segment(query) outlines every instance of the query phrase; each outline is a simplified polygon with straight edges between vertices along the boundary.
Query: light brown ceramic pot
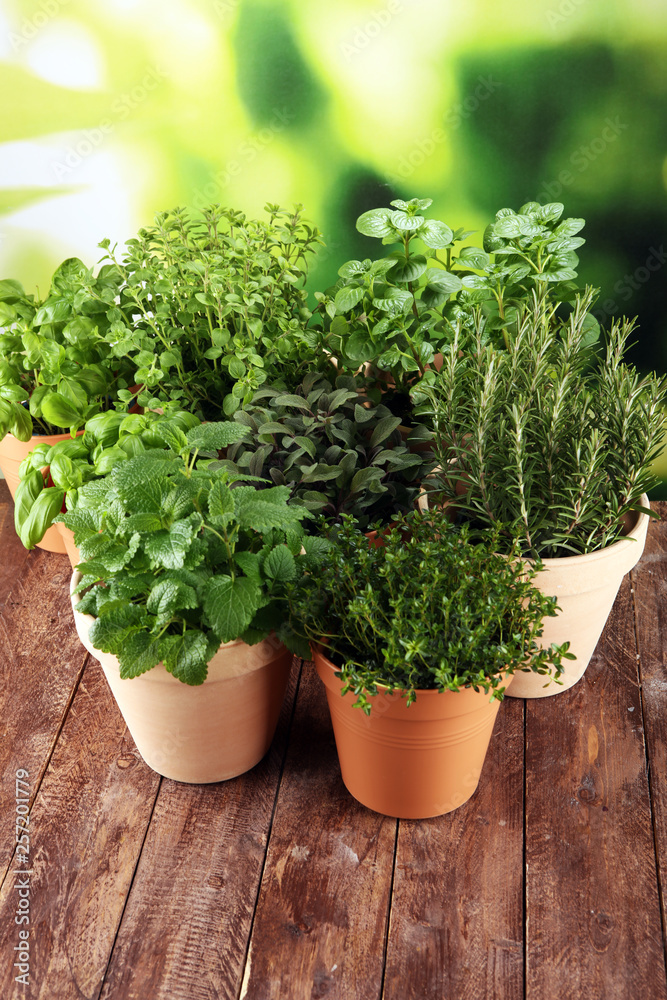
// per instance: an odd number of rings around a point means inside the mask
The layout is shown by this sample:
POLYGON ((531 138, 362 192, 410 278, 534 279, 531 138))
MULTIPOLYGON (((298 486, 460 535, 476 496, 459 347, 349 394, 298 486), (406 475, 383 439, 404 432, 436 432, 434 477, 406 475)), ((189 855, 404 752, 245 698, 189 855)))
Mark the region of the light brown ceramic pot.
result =
POLYGON ((70 589, 77 631, 84 646, 100 663, 129 730, 143 759, 154 770, 165 777, 188 783, 211 783, 235 777, 253 768, 268 751, 275 731, 290 672, 292 655, 274 636, 251 647, 240 640, 222 645, 209 664, 207 680, 201 686, 189 686, 177 680, 160 664, 139 677, 122 680, 117 657, 97 650, 89 641, 88 631, 95 618, 75 610, 81 597, 73 593, 81 578, 80 572, 74 572, 70 589))
MULTIPOLYGON (((589 554, 543 560, 545 568, 532 581, 543 593, 556 597, 561 610, 557 616, 544 619, 544 631, 540 641, 544 647, 569 641, 576 660, 563 660, 565 670, 560 679, 562 683, 548 682, 543 676, 528 672, 516 672, 507 689, 507 695, 514 697, 541 698, 555 695, 571 687, 581 679, 592 656, 613 605, 624 576, 636 565, 644 549, 649 519, 647 514, 637 513, 629 533, 611 546, 589 554)), ((648 496, 644 495, 641 500, 641 506, 649 508, 648 496)))
POLYGON ((341 680, 335 676, 336 667, 326 658, 321 647, 314 647, 313 654, 317 672, 325 685, 343 781, 349 792, 365 806, 381 814, 404 819, 417 819, 438 816, 454 810, 470 798, 477 788, 500 702, 484 692, 466 688, 456 692, 418 691, 416 700, 410 707, 399 693, 368 697, 372 707, 369 717, 353 705, 356 699, 351 692, 341 698, 341 680))
MULTIPOLYGON (((52 445, 69 438, 71 434, 67 433, 56 435, 33 435, 28 442, 19 441, 14 435, 8 433, 0 442, 0 467, 13 499, 20 481, 19 468, 22 462, 33 448, 40 444, 52 445)), ((46 532, 43 538, 36 546, 47 551, 57 553, 65 553, 66 549, 61 534, 53 524, 46 532)))

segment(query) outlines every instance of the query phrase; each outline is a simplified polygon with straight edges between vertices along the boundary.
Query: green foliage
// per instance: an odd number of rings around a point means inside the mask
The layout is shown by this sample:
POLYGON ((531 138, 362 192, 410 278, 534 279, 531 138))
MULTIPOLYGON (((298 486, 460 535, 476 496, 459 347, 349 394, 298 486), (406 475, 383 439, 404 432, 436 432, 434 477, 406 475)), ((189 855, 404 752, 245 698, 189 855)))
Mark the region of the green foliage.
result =
POLYGON ((250 643, 258 642, 279 626, 286 640, 290 639, 289 629, 282 627, 286 612, 285 589, 314 558, 301 552, 302 521, 307 512, 288 503, 289 490, 283 486, 261 490, 198 457, 201 432, 197 426, 187 432, 183 452, 149 450, 120 464, 105 478, 85 484, 78 491, 74 507, 58 519, 73 529, 82 557, 80 590, 86 590, 78 609, 96 616, 89 635, 96 648, 118 656, 122 678, 137 676, 160 662, 183 683, 200 684, 206 679, 207 664, 221 644, 241 638, 250 643))
POLYGON ((285 394, 273 388, 259 390, 252 405, 235 414, 235 420, 248 431, 247 436, 229 448, 226 467, 235 472, 270 478, 275 484, 289 486, 292 502, 301 505, 314 514, 323 514, 329 522, 339 521, 343 514, 353 514, 364 528, 376 521, 388 522, 394 514, 410 510, 420 489, 419 480, 427 468, 420 456, 411 453, 402 442, 398 427, 400 421, 384 405, 374 405, 358 392, 355 378, 340 376, 334 385, 315 374, 307 377, 294 394, 285 394))
MULTIPOLYGON (((15 528, 25 547, 30 549, 40 542, 56 516, 61 512, 66 496, 71 504, 75 503, 77 490, 91 480, 101 478, 122 462, 155 447, 174 447, 180 434, 187 447, 188 441, 183 431, 198 426, 197 418, 185 412, 172 412, 168 415, 153 413, 125 415, 112 409, 92 416, 86 423, 83 434, 75 438, 57 442, 53 445, 39 445, 31 451, 21 464, 19 471, 21 479, 15 497, 15 528), (40 471, 48 469, 46 481, 40 471)), ((238 439, 239 429, 230 423, 226 433, 229 440, 238 439)))
POLYGON ((623 533, 625 515, 639 508, 640 498, 656 481, 649 468, 662 447, 664 411, 667 400, 667 379, 653 375, 643 378, 622 358, 634 325, 626 320, 612 326, 605 349, 599 352, 589 345, 587 316, 592 296, 591 292, 576 300, 574 312, 564 321, 537 294, 518 316, 518 329, 510 351, 495 351, 486 340, 484 318, 478 317, 475 342, 458 332, 445 354, 444 364, 433 386, 424 389, 435 435, 435 450, 442 470, 433 482, 441 498, 455 503, 462 515, 479 525, 498 527, 504 551, 509 551, 518 535, 523 556, 553 557, 591 552, 614 543, 623 533))
MULTIPOLYGON (((455 245, 473 234, 425 217, 432 200, 392 201, 391 207, 367 211, 357 221, 357 229, 363 234, 400 247, 379 260, 349 261, 339 269, 340 280, 327 294, 318 294, 323 343, 344 368, 354 370, 370 362, 400 393, 407 394, 422 378, 433 379, 434 358, 451 342, 454 326, 473 327, 475 314, 480 308, 486 317, 485 334, 498 346, 510 347, 520 309, 536 290, 551 304, 573 300, 578 259, 575 250, 586 241, 575 235, 585 225, 582 219, 561 220, 563 205, 554 203, 542 206, 535 202, 524 205, 518 214, 502 208, 484 233, 484 248, 464 246, 455 254, 455 245)), ((598 322, 588 316, 587 338, 593 344, 599 333, 598 322)))
POLYGON ((25 442, 34 434, 54 434, 67 427, 74 434, 90 416, 104 409, 117 398, 118 390, 126 391, 131 370, 125 357, 114 357, 108 339, 110 326, 107 314, 119 288, 112 268, 102 268, 97 277, 78 259, 70 258, 62 263, 55 272, 49 294, 42 302, 27 294, 18 282, 8 279, 0 282, 0 438, 9 432, 25 442))
POLYGON ((136 368, 136 380, 145 387, 138 401, 149 408, 169 400, 208 420, 230 415, 253 396, 254 391, 268 379, 290 387, 307 369, 312 350, 304 328, 311 317, 303 284, 307 274, 307 257, 321 241, 317 230, 303 219, 300 205, 292 213, 267 204, 268 221, 248 220, 243 213, 213 205, 198 216, 183 208, 157 214, 154 226, 140 230, 138 238, 129 241, 121 262, 106 240, 103 244, 120 289, 120 301, 108 310, 116 357, 129 357, 136 368))
POLYGON ((453 690, 469 685, 502 698, 504 674, 527 668, 541 674, 559 675, 568 644, 539 650, 537 644, 543 617, 556 614, 556 600, 542 594, 530 582, 536 571, 518 560, 518 546, 513 547, 509 559, 498 554, 498 530, 472 534, 467 527, 456 529, 441 509, 425 515, 415 512, 399 519, 380 547, 372 546, 350 519, 328 536, 333 542, 316 574, 305 576, 290 587, 291 624, 315 643, 325 643, 327 656, 340 668, 344 693, 355 692, 357 705, 370 712, 367 696, 377 694, 379 685, 404 693, 411 704, 419 689, 453 690))

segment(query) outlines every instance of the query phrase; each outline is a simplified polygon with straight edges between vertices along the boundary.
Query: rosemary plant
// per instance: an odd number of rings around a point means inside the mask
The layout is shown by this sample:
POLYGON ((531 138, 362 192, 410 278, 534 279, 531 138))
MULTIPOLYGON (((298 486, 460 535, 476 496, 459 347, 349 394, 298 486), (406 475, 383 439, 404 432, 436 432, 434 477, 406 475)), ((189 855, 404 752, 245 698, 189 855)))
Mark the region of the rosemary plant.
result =
POLYGON ((458 330, 450 347, 445 350, 443 367, 431 386, 423 386, 421 410, 431 415, 440 473, 433 482, 442 499, 455 502, 462 516, 480 526, 496 526, 508 552, 518 536, 524 557, 554 557, 592 552, 619 540, 630 512, 641 509, 640 499, 656 482, 650 466, 662 447, 667 380, 654 374, 644 377, 622 359, 634 324, 626 319, 614 324, 599 352, 590 344, 587 315, 594 295, 591 289, 578 298, 568 319, 558 319, 554 307, 536 293, 521 314, 510 351, 497 351, 486 342, 483 317, 479 313, 472 342, 458 330))

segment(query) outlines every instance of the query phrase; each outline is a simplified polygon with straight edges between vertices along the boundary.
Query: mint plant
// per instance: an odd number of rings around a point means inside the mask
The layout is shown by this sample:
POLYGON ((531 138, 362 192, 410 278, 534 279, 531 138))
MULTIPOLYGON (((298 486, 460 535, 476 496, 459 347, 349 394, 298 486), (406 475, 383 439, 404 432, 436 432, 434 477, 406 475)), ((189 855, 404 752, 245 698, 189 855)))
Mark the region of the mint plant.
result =
POLYGON ((309 256, 321 242, 319 232, 303 218, 301 205, 291 213, 271 204, 267 205, 268 221, 250 220, 241 212, 212 205, 199 215, 182 208, 157 214, 154 225, 140 230, 137 238, 129 241, 120 260, 108 240, 101 242, 119 285, 119 299, 107 311, 113 352, 117 358, 130 357, 136 369, 136 381, 144 387, 137 397, 141 406, 157 407, 167 399, 207 420, 230 414, 252 398, 254 391, 267 380, 292 388, 312 365, 312 338, 305 330, 311 316, 304 287, 309 256))
MULTIPOLYGON (((536 293, 551 305, 573 301, 576 290, 577 249, 586 241, 576 235, 584 225, 583 219, 561 219, 564 205, 555 203, 543 206, 533 201, 523 206, 518 214, 509 209, 501 209, 484 234, 484 248, 456 245, 473 234, 462 229, 454 231, 442 221, 426 218, 432 200, 414 198, 409 201, 395 200, 389 208, 378 208, 365 213, 356 221, 359 232, 397 248, 377 260, 349 261, 339 269, 340 280, 330 291, 317 294, 322 347, 336 358, 340 369, 354 371, 365 365, 375 366, 371 377, 385 381, 390 407, 410 420, 409 392, 425 377, 432 380, 437 355, 450 343, 456 325, 472 330, 479 312, 484 318, 485 335, 498 347, 510 348, 519 313, 536 293)), ((597 322, 590 314, 586 320, 587 342, 594 343, 600 333, 597 322)))
POLYGON ((590 347, 588 318, 593 292, 577 298, 572 314, 564 321, 535 293, 532 304, 521 313, 511 351, 496 351, 485 339, 483 322, 477 326, 475 343, 460 329, 444 353, 444 363, 432 386, 423 386, 423 412, 429 412, 440 471, 431 481, 441 500, 453 502, 461 515, 476 525, 497 528, 502 551, 511 552, 518 536, 522 556, 545 558, 588 553, 612 544, 622 536, 627 514, 641 509, 641 497, 657 482, 650 466, 663 446, 667 377, 642 376, 622 359, 634 325, 626 319, 614 324, 601 351, 590 347))
POLYGON ((377 695, 379 685, 391 692, 398 690, 412 704, 420 690, 456 691, 468 685, 502 699, 505 676, 523 668, 557 678, 562 672, 562 659, 570 656, 567 643, 547 649, 537 647, 544 617, 557 614, 556 599, 542 594, 530 583, 537 570, 521 565, 518 545, 512 548, 509 559, 498 554, 498 529, 473 534, 467 526, 457 530, 443 510, 433 510, 427 516, 414 512, 398 519, 380 547, 371 546, 350 518, 328 535, 329 547, 316 574, 307 575, 290 585, 291 625, 316 644, 324 644, 326 655, 339 670, 343 693, 354 692, 357 706, 370 713, 369 695, 377 695))
POLYGON ((16 531, 25 547, 31 549, 40 542, 58 514, 65 510, 65 502, 75 505, 78 489, 89 481, 104 477, 119 463, 153 448, 166 447, 169 435, 178 429, 187 430, 199 424, 197 418, 185 412, 130 414, 109 410, 96 415, 87 421, 82 435, 50 445, 38 444, 22 462, 19 471, 21 479, 16 492, 14 510, 16 531), (43 472, 45 467, 48 471, 45 479, 43 472))
POLYGON ((54 274, 50 291, 43 301, 25 292, 20 283, 8 279, 0 282, 0 438, 9 432, 22 441, 29 441, 32 435, 61 433, 65 428, 75 433, 90 416, 110 406, 131 383, 132 370, 125 357, 114 357, 108 339, 109 325, 106 315, 118 292, 114 274, 104 267, 95 278, 80 260, 71 258, 62 263, 54 274))
POLYGON ((317 550, 319 540, 304 538, 301 523, 307 511, 289 504, 289 489, 280 486, 262 490, 212 465, 210 457, 237 439, 242 429, 231 423, 210 423, 187 430, 173 429, 167 434, 172 451, 149 450, 114 467, 110 475, 79 488, 75 506, 57 519, 71 528, 82 555, 80 591, 86 591, 77 609, 96 616, 89 637, 96 648, 119 657, 121 678, 134 678, 163 661, 166 669, 185 684, 203 684, 208 663, 221 644, 240 638, 251 644, 264 639, 275 629, 288 642, 292 633, 283 625, 286 617, 285 587, 300 576, 317 550))
POLYGON ((343 514, 354 515, 362 527, 378 521, 387 523, 394 515, 412 508, 419 492, 421 478, 432 467, 419 455, 411 453, 403 443, 398 428, 401 418, 393 416, 387 407, 370 403, 359 391, 355 378, 340 376, 334 384, 314 373, 307 377, 293 394, 285 394, 272 387, 258 390, 251 405, 233 416, 248 434, 228 449, 226 467, 238 474, 249 473, 290 489, 291 502, 304 507, 314 515, 321 513, 329 523, 339 522, 343 514))

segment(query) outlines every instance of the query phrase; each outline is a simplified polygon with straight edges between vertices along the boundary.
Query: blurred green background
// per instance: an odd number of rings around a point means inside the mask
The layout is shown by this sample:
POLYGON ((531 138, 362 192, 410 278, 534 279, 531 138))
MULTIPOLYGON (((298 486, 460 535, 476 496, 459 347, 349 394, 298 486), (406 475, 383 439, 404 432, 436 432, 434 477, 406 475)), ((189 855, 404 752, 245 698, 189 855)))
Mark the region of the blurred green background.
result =
POLYGON ((667 3, 663 0, 505 0, 335 0, 63 0, 0 0, 0 273, 43 291, 58 260, 74 254, 94 264, 103 236, 122 243, 158 210, 180 204, 200 205, 217 201, 257 215, 268 200, 286 205, 301 201, 327 238, 311 274, 310 289, 327 287, 343 260, 368 252, 353 223, 358 214, 398 196, 432 196, 437 214, 452 226, 481 230, 501 206, 517 208, 526 200, 564 201, 567 214, 587 219, 580 276, 600 288, 599 315, 606 323, 623 314, 640 317, 633 359, 641 367, 667 371, 667 3))

